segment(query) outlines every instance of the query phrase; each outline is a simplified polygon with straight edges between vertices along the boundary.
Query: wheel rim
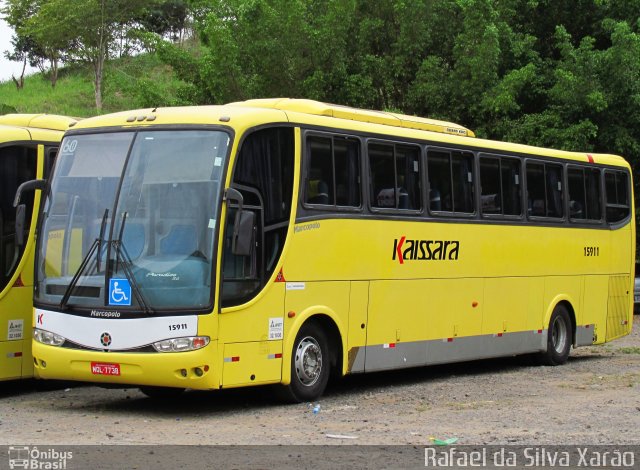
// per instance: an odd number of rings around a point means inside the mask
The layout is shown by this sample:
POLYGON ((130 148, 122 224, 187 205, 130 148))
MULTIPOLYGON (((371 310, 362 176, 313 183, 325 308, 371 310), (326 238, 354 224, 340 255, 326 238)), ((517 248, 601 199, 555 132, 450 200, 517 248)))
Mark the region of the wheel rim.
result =
POLYGON ((552 332, 552 345, 555 351, 560 354, 564 353, 567 344, 568 338, 568 330, 567 325, 563 318, 558 317, 553 321, 552 332))
POLYGON ((313 386, 319 380, 322 369, 322 352, 318 342, 312 337, 305 337, 300 341, 296 350, 295 363, 296 376, 303 385, 308 386, 313 386))

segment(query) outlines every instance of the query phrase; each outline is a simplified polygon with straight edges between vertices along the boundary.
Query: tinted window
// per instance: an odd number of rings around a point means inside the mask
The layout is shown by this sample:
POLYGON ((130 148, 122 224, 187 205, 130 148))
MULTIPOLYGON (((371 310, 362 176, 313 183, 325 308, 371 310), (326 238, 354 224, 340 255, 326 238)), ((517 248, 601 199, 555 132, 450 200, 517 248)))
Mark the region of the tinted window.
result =
POLYGON ((618 222, 626 218, 629 214, 630 209, 629 198, 628 180, 627 173, 620 171, 605 171, 606 202, 606 214, 607 222, 613 223, 618 222))
POLYGON ((601 220, 601 201, 600 178, 600 170, 593 168, 578 168, 572 167, 568 169, 568 179, 569 215, 572 220, 590 220, 597 221, 601 220))
POLYGON ((371 203, 372 207, 421 210, 420 189, 420 149, 416 146, 374 143, 368 146, 371 177, 371 203))
POLYGON ((473 168, 473 154, 467 152, 434 150, 428 152, 427 160, 428 164, 429 196, 431 211, 439 211, 465 213, 474 213, 473 168))
POLYGON ((508 215, 517 216, 521 214, 520 167, 520 161, 512 158, 492 157, 480 157, 481 205, 482 213, 486 215, 508 215))
POLYGON ((359 141, 340 137, 324 137, 314 136, 307 139, 308 159, 308 170, 305 185, 305 203, 314 204, 336 206, 357 207, 361 206, 359 145, 359 141))
POLYGON ((563 217, 563 199, 562 176, 562 166, 557 164, 533 162, 527 163, 527 193, 528 215, 536 217, 548 217, 559 218, 563 217))

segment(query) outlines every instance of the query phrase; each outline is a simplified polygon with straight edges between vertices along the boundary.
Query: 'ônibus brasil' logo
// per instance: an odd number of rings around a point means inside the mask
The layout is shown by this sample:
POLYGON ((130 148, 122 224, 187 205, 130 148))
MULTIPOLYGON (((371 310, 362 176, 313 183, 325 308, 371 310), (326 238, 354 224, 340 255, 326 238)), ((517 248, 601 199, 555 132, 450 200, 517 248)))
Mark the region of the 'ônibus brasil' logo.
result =
POLYGON ((417 239, 413 240, 407 240, 405 235, 398 239, 394 239, 394 243, 392 260, 398 260, 400 264, 404 264, 404 260, 458 260, 459 254, 459 241, 453 240, 421 240, 417 239))

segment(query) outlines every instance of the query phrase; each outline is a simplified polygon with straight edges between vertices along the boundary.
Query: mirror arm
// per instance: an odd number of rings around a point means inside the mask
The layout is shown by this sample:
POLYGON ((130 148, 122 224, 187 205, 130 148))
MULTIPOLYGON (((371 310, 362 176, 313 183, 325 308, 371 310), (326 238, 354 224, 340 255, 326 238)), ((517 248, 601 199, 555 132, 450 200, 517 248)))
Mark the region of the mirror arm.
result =
POLYGON ((33 190, 44 190, 46 187, 46 180, 42 179, 36 179, 24 182, 23 182, 17 189, 13 204, 16 209, 20 203, 21 197, 23 192, 33 190))

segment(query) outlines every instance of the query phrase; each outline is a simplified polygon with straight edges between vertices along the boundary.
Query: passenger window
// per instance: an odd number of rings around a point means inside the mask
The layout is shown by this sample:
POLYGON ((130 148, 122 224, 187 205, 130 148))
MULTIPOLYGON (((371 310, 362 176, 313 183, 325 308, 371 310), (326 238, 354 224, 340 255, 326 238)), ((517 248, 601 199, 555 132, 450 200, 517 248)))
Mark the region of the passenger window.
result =
POLYGON ((309 164, 305 187, 305 203, 312 204, 334 206, 359 207, 361 203, 360 178, 359 141, 340 137, 326 137, 312 136, 307 139, 308 159, 309 164))
POLYGON ((615 223, 624 220, 629 214, 630 210, 629 197, 628 180, 627 173, 620 171, 605 171, 606 205, 606 218, 608 223, 615 223))
POLYGON ((368 147, 371 178, 371 206, 379 208, 389 208, 405 210, 420 210, 422 206, 421 202, 420 181, 420 149, 416 146, 393 144, 371 143, 368 147))
POLYGON ((517 216, 521 215, 520 166, 520 161, 512 158, 494 157, 480 157, 481 206, 483 215, 498 215, 517 216))
POLYGON ((469 152, 433 150, 427 153, 428 170, 430 211, 437 211, 463 213, 474 213, 475 208, 473 181, 473 154, 469 152))
POLYGON ((580 221, 580 220, 601 221, 601 215, 600 169, 592 168, 582 168, 570 167, 568 171, 569 216, 571 220, 580 221))
POLYGON ((561 165, 548 163, 529 162, 527 165, 527 195, 528 215, 534 217, 539 217, 562 218, 564 213, 563 202, 562 173, 563 169, 561 165))

